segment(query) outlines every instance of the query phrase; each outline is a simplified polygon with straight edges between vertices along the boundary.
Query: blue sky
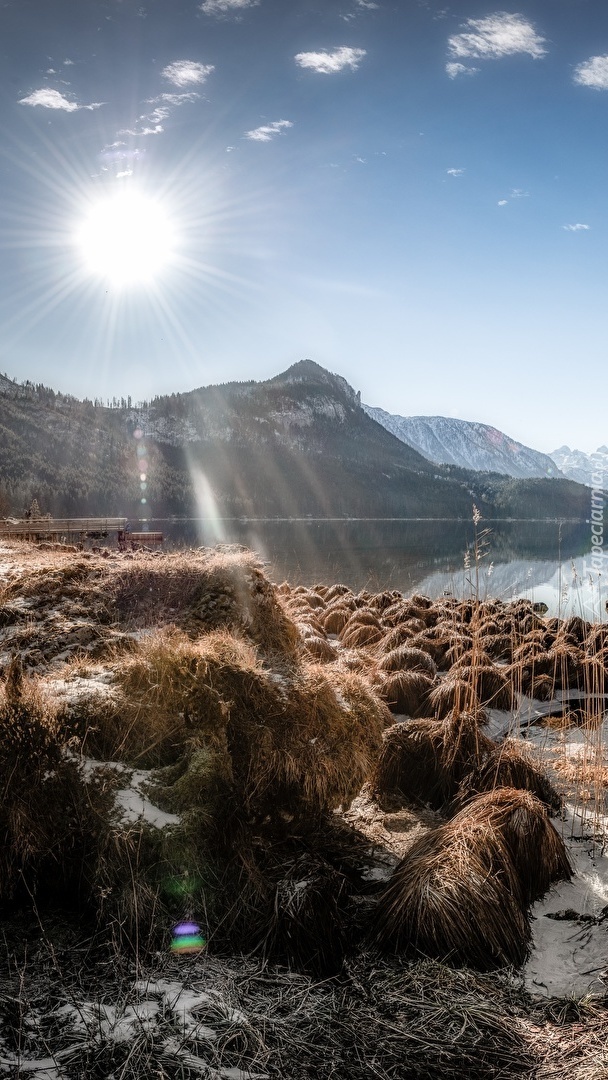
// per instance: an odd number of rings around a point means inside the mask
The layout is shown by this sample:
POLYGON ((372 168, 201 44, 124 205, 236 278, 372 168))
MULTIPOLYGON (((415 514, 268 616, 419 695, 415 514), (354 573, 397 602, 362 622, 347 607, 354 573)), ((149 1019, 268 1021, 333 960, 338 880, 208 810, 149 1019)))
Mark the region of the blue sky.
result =
POLYGON ((565 443, 590 451, 608 440, 606 413, 608 7, 597 0, 552 0, 496 9, 489 3, 403 0, 170 0, 14 0, 0 6, 0 246, 0 370, 88 398, 131 395, 133 400, 222 381, 269 377, 305 356, 346 377, 368 403, 398 413, 451 415, 492 424, 545 452, 565 443), (94 258, 87 222, 103 220, 94 258))

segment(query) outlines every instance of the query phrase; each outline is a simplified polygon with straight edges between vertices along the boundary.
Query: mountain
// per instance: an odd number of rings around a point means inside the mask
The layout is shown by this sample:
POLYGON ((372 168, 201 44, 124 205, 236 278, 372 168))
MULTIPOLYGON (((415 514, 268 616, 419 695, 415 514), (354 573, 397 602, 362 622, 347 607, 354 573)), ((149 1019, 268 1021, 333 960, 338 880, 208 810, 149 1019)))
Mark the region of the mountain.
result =
POLYGON ((562 474, 579 483, 594 487, 608 487, 608 447, 604 445, 598 448, 594 454, 587 454, 578 450, 572 450, 565 445, 551 453, 552 460, 556 463, 562 474))
POLYGON ((153 518, 172 514, 203 517, 382 517, 469 519, 475 502, 486 518, 585 518, 586 490, 567 480, 516 479, 433 464, 366 414, 356 393, 344 379, 307 360, 264 382, 228 383, 160 397, 133 409, 125 401, 112 408, 62 395, 42 386, 0 387, 0 499, 14 513, 21 513, 35 496, 43 511, 74 516, 113 514, 153 518))
POLYGON ((515 477, 559 477, 561 473, 554 460, 550 457, 519 443, 495 428, 479 423, 437 416, 425 417, 421 416, 405 417, 390 414, 381 409, 368 406, 364 404, 363 408, 369 415, 393 434, 428 459, 437 463, 452 464, 467 469, 496 472, 515 477))

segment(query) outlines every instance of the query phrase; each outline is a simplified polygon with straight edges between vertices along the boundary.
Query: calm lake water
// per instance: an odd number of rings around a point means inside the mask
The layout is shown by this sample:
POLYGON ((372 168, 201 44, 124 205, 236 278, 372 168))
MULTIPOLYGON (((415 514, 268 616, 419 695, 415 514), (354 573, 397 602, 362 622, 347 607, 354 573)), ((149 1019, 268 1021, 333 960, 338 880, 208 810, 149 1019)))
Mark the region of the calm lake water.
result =
MULTIPOLYGON (((253 520, 215 519, 153 520, 139 523, 136 528, 163 531, 166 549, 226 543, 242 544, 258 552, 267 565, 272 581, 309 585, 342 582, 356 590, 367 588, 371 590, 396 589, 406 594, 418 591, 435 598, 447 592, 457 596, 470 595, 475 582, 474 569, 465 570, 465 552, 471 552, 474 544, 473 522, 394 520, 253 520)), ((605 601, 608 596, 608 581, 589 573, 591 542, 589 523, 509 522, 482 521, 478 529, 487 529, 479 578, 479 595, 506 599, 522 596, 547 603, 552 615, 578 614, 590 619, 606 619, 605 601)))

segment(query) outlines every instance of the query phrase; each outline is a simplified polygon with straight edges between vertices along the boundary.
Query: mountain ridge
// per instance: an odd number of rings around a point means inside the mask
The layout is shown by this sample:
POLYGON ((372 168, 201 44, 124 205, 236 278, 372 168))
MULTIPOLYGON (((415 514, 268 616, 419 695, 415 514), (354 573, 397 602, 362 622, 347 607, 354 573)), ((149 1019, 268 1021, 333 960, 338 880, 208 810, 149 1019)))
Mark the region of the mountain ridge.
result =
POLYGON ((561 472, 570 479, 590 487, 603 487, 608 486, 608 447, 604 445, 599 448, 591 455, 564 445, 551 453, 551 457, 558 466, 561 472))
POLYGON ((365 411, 395 435, 429 459, 439 464, 451 464, 462 468, 502 473, 515 477, 558 477, 563 475, 555 462, 551 457, 522 444, 492 426, 477 422, 439 416, 415 416, 405 417, 388 413, 382 409, 361 404, 365 411))
POLYGON ((381 517, 469 519, 474 501, 486 517, 584 518, 585 503, 579 486, 563 479, 519 481, 500 475, 435 465, 371 418, 360 405, 360 395, 341 377, 306 359, 267 380, 216 385, 159 397, 141 406, 111 408, 61 395, 45 387, 26 384, 22 393, 0 386, 0 475, 6 501, 17 514, 35 497, 44 510, 65 515, 122 514, 146 517, 170 515, 236 517, 381 517))

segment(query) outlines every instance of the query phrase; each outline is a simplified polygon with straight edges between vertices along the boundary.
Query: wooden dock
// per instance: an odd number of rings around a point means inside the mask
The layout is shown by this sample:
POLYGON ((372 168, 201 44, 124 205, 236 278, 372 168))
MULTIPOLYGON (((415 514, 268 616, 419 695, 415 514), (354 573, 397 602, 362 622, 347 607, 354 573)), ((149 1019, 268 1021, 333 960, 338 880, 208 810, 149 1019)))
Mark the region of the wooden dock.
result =
POLYGON ((70 540, 77 538, 102 539, 125 528, 127 518, 53 518, 48 516, 33 519, 29 518, 8 518, 0 521, 0 537, 10 537, 30 539, 49 539, 53 540, 63 537, 70 540))
POLYGON ((48 516, 37 518, 14 518, 0 519, 0 539, 5 538, 25 539, 36 542, 44 541, 74 543, 84 546, 86 541, 104 540, 115 536, 118 546, 121 550, 156 547, 163 543, 163 534, 159 532, 135 532, 130 529, 126 518, 53 518, 48 516))

